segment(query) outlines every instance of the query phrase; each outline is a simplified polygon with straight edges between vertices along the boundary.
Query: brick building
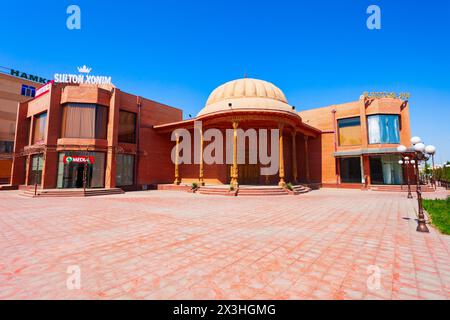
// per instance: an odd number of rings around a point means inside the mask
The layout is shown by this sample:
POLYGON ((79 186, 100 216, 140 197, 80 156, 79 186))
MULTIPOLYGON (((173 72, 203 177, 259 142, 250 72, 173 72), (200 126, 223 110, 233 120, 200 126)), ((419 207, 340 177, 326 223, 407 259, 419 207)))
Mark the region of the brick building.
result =
POLYGON ((46 80, 40 77, 35 76, 16 70, 0 67, 0 184, 4 184, 9 183, 12 165, 16 122, 17 110, 18 103, 27 101, 33 98, 35 93, 36 88, 40 87, 46 80))
POLYGON ((173 177, 170 155, 171 141, 155 133, 154 125, 181 120, 183 111, 156 102, 123 92, 112 86, 50 84, 46 92, 31 101, 20 104, 18 110, 14 161, 11 180, 11 185, 34 185, 36 181, 43 189, 64 188, 81 188, 83 184, 84 165, 75 163, 67 163, 67 157, 88 156, 94 159, 93 164, 89 166, 87 187, 92 188, 112 188, 117 187, 130 188, 140 185, 169 182, 173 177))
MULTIPOLYGON (((202 184, 263 185, 284 185, 288 182, 321 186, 365 188, 380 184, 403 184, 404 173, 398 163, 399 158, 396 149, 399 144, 409 145, 410 135, 408 103, 399 99, 385 98, 374 99, 363 97, 355 102, 298 112, 288 102, 282 91, 269 82, 247 78, 228 82, 212 92, 205 106, 194 119, 183 120, 181 110, 123 92, 112 86, 49 84, 42 94, 31 101, 20 103, 18 110, 14 161, 11 180, 13 186, 37 184, 44 189, 63 188, 80 188, 83 184, 84 165, 68 161, 80 156, 89 157, 93 163, 88 166, 87 183, 88 188, 108 188, 139 189, 160 184, 186 185, 195 182, 202 184), (233 163, 221 164, 207 164, 202 160, 196 164, 180 164, 171 160, 171 152, 181 141, 172 134, 179 128, 195 134, 195 123, 202 121, 202 130, 213 129, 223 133, 228 129, 234 132, 233 147, 223 146, 224 153, 233 153, 233 163), (248 163, 250 145, 245 145, 245 163, 237 163, 237 133, 239 129, 279 129, 278 170, 275 175, 260 175, 261 163, 248 163)), ((201 155, 213 141, 204 137, 200 131, 201 155)))

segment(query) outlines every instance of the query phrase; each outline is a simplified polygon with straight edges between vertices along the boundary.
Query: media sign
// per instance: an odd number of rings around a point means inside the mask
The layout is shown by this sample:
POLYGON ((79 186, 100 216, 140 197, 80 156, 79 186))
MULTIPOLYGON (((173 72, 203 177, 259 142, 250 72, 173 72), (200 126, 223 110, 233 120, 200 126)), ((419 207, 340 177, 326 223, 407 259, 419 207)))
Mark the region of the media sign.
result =
POLYGON ((36 90, 35 97, 36 98, 37 98, 49 92, 54 82, 53 80, 36 90))
POLYGON ((95 162, 95 158, 91 156, 65 156, 63 159, 64 164, 70 164, 72 163, 77 164, 89 164, 93 165, 95 162))

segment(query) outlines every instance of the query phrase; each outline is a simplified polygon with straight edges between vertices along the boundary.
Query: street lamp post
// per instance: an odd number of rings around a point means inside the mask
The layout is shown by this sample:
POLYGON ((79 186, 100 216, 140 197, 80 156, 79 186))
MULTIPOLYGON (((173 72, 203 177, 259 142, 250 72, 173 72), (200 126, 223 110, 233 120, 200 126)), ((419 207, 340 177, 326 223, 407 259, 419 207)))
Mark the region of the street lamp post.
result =
MULTIPOLYGON (((426 147, 422 142, 422 139, 418 137, 415 137, 411 139, 414 149, 414 162, 416 170, 416 174, 417 194, 419 214, 418 215, 418 225, 417 230, 418 232, 429 233, 429 230, 426 224, 425 216, 423 208, 422 191, 420 179, 419 162, 422 161, 426 161, 430 156, 435 154, 436 150, 435 146, 430 146, 426 147)), ((398 147, 398 152, 402 154, 406 153, 408 149, 402 145, 398 147)))
POLYGON ((414 166, 415 162, 415 160, 410 160, 410 158, 408 157, 402 157, 402 161, 401 159, 399 162, 400 165, 405 167, 406 171, 406 177, 408 189, 408 194, 407 198, 409 199, 413 199, 412 193, 411 190, 410 180, 409 171, 409 167, 410 165, 414 166))
POLYGON ((436 147, 432 145, 430 145, 426 147, 425 152, 429 155, 431 155, 432 161, 432 185, 436 191, 437 188, 435 172, 435 159, 436 147))

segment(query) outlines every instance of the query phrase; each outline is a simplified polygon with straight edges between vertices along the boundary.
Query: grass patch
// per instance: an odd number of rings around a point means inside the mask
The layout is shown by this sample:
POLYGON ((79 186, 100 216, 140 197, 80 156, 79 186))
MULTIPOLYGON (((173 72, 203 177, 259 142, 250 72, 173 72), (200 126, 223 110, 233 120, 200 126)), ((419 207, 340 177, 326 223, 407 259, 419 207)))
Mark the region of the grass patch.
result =
POLYGON ((439 229, 443 233, 450 236, 450 197, 446 200, 424 200, 423 203, 425 209, 431 217, 433 225, 439 229))

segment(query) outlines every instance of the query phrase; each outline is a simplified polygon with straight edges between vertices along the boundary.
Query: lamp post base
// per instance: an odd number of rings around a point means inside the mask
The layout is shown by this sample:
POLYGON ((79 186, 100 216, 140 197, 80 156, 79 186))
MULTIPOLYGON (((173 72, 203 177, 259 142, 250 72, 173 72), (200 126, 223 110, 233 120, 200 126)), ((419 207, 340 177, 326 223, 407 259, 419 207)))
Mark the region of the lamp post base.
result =
POLYGON ((425 221, 423 221, 419 220, 417 230, 417 232, 425 233, 429 233, 430 232, 427 226, 425 221))

